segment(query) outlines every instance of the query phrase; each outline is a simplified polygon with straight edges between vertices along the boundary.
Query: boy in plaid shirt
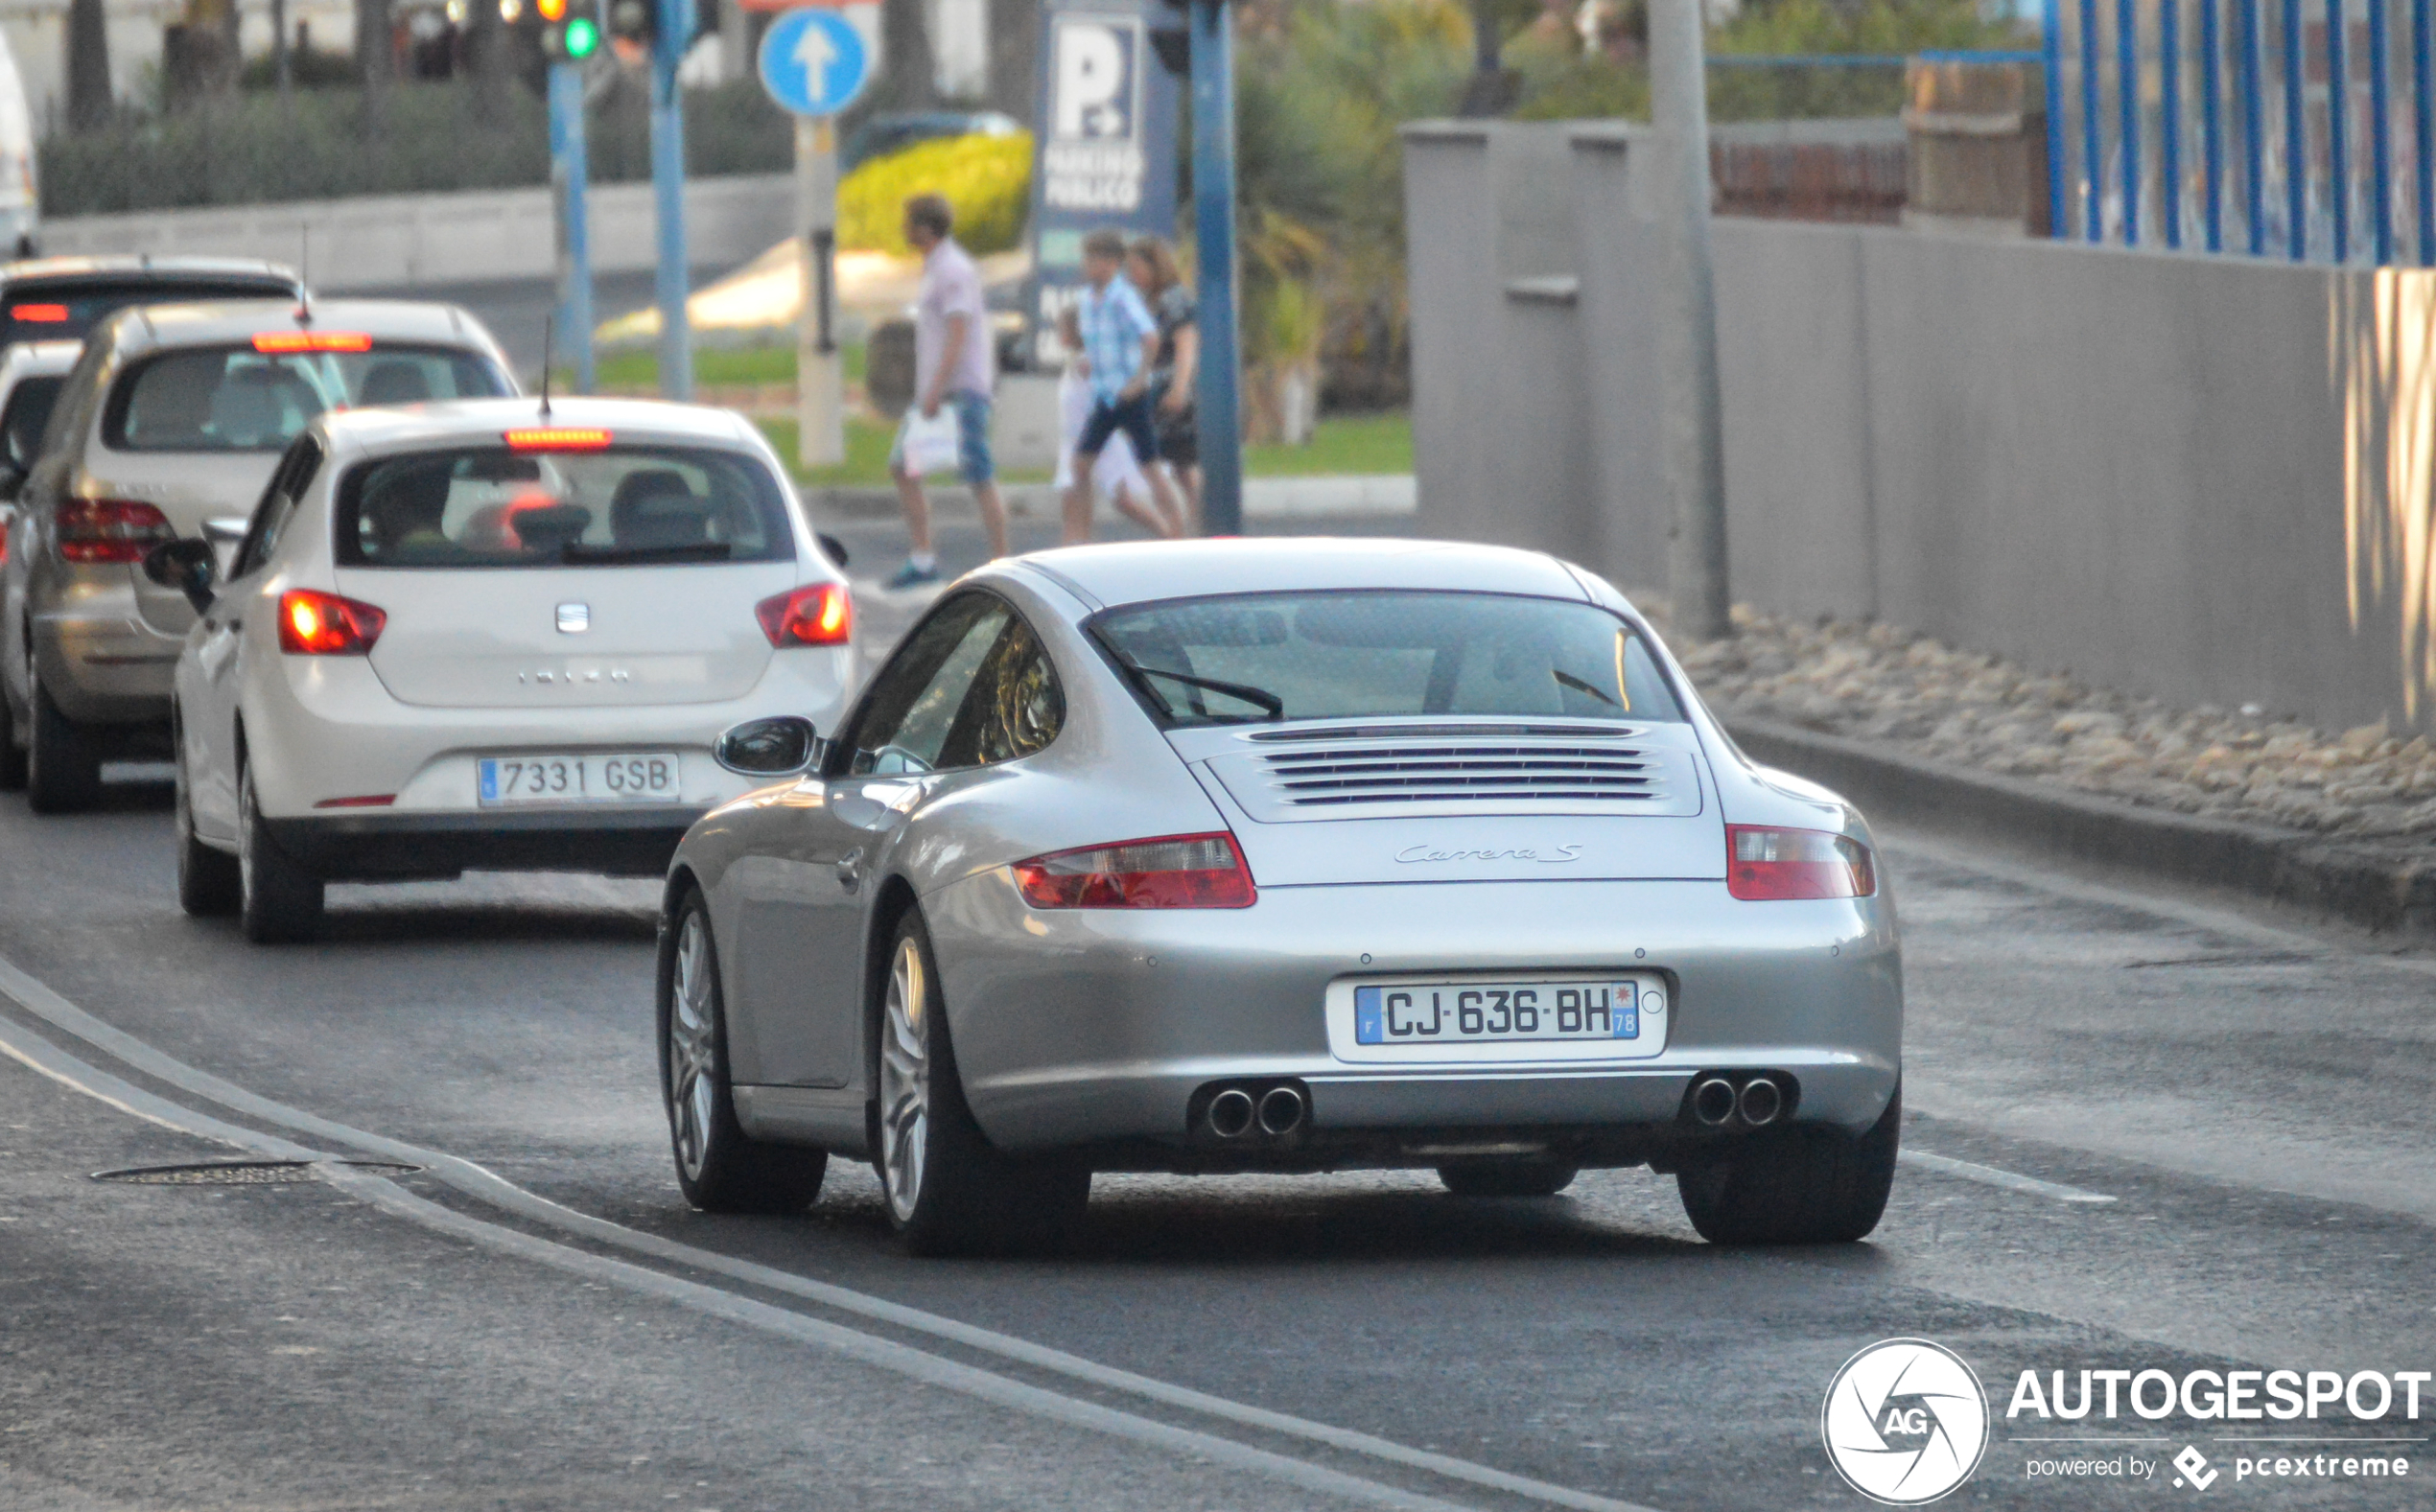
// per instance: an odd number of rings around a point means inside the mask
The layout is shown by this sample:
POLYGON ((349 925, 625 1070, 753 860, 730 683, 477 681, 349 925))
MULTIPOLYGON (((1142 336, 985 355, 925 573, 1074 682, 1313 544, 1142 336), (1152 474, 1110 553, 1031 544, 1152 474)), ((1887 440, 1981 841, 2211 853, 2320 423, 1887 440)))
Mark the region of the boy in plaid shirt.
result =
MULTIPOLYGON (((1103 228, 1087 236, 1083 248, 1086 284, 1075 308, 1094 406, 1075 447, 1074 478, 1064 499, 1064 540, 1067 545, 1089 542, 1091 531, 1091 470, 1112 436, 1123 432, 1137 458, 1158 455, 1149 383, 1159 343, 1158 323, 1130 281, 1121 276, 1127 248, 1122 233, 1103 228)), ((1172 524, 1160 533, 1176 534, 1172 524)))

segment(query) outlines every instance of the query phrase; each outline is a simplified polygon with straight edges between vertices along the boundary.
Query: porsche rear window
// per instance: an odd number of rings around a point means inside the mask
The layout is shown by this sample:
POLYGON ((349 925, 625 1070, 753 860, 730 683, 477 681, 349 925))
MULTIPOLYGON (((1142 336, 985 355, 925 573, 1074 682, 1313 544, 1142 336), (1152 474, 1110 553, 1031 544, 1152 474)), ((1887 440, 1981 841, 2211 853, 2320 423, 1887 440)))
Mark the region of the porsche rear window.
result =
POLYGON ((792 560, 795 554, 785 495, 765 463, 743 454, 710 448, 619 446, 597 452, 528 454, 496 445, 441 449, 384 458, 358 467, 340 483, 334 537, 341 566, 416 569, 484 569, 792 560))
POLYGON ((487 358, 462 349, 376 343, 367 351, 265 355, 248 344, 176 349, 144 359, 118 379, 104 414, 103 442, 112 450, 145 452, 281 452, 323 409, 504 395, 506 381, 487 358))
POLYGON ((1588 720, 1681 721, 1682 709, 1639 634, 1616 616, 1590 604, 1515 595, 1447 592, 1363 591, 1231 595, 1158 602, 1104 612, 1089 628, 1161 723, 1171 726, 1398 715, 1551 716, 1588 720))

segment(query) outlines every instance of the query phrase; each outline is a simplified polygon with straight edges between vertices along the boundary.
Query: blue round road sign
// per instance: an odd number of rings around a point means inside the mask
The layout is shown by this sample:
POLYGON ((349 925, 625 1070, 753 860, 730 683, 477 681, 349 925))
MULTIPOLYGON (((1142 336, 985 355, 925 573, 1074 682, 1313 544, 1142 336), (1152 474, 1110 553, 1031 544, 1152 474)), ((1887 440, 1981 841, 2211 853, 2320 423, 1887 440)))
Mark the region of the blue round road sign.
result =
POLYGON ((851 105, 870 82, 872 58, 859 32, 838 10, 807 7, 783 12, 766 32, 759 56, 760 76, 768 93, 783 107, 799 115, 823 116, 837 114, 851 105))

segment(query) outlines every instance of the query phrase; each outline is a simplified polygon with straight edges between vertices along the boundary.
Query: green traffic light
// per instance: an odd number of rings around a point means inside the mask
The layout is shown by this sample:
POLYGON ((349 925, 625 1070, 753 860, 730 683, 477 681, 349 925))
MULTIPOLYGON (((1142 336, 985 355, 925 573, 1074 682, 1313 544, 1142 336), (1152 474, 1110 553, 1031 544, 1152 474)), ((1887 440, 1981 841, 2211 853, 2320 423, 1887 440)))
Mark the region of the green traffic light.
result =
POLYGON ((597 48, 599 41, 599 29, 596 22, 586 17, 578 17, 569 21, 564 29, 563 41, 565 55, 572 59, 580 59, 591 56, 597 48))

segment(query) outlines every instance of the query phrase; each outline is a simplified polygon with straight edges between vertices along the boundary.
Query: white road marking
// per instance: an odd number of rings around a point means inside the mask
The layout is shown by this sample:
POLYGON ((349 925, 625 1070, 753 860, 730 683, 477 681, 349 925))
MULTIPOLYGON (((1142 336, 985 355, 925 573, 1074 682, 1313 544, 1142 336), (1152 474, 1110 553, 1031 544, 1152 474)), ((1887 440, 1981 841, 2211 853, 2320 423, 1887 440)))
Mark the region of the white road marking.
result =
POLYGON ((1968 1161, 1906 1148, 1899 1151, 1899 1163, 1942 1175, 2072 1203, 2103 1204, 2118 1202, 2119 1198, 2059 1183, 2051 1182, 1968 1161))
MULTIPOLYGON (((1216 1397, 856 1291, 622 1227, 545 1199, 463 1158, 373 1134, 271 1101, 176 1059, 89 1014, 5 959, 0 959, 0 994, 39 1019, 146 1074, 215 1105, 363 1153, 417 1167, 459 1192, 512 1214, 605 1244, 790 1295, 1088 1383, 1231 1422, 1580 1512, 1654 1512, 1646 1506, 1548 1483, 1344 1429, 1216 1397)), ((122 1111, 274 1159, 316 1161, 330 1182, 399 1217, 476 1244, 817 1345, 949 1389, 1365 1502, 1426 1512, 1457 1512, 1458 1504, 1048 1390, 850 1328, 478 1220, 412 1195, 386 1177, 337 1164, 328 1153, 223 1121, 135 1086, 0 1018, 0 1052, 122 1111)))

